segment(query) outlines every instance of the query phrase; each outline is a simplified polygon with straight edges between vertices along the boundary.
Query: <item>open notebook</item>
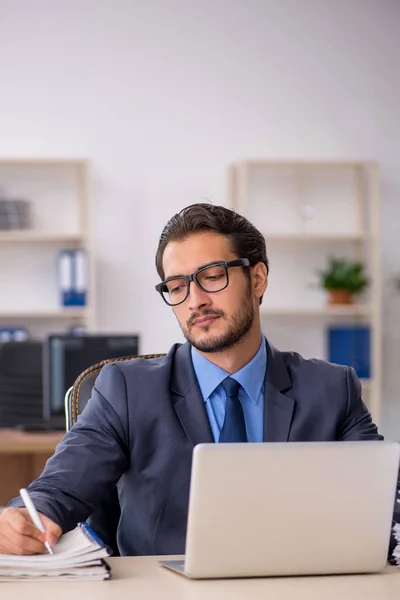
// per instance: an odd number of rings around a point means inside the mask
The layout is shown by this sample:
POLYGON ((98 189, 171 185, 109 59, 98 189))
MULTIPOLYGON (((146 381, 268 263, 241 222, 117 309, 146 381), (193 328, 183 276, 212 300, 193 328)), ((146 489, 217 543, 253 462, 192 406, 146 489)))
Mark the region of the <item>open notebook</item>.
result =
POLYGON ((0 554, 0 581, 30 581, 79 580, 88 581, 110 579, 111 571, 104 559, 110 555, 110 551, 86 523, 79 523, 75 529, 61 536, 55 547, 53 556, 47 553, 37 555, 23 556, 0 554))

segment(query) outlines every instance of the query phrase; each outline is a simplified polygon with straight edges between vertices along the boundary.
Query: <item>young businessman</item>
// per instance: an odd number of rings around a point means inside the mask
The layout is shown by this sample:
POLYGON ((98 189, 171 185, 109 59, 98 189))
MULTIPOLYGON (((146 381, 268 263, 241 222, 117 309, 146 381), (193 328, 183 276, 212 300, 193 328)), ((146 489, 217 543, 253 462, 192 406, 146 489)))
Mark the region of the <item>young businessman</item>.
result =
MULTIPOLYGON (((380 440, 380 436, 361 397, 361 387, 353 369, 317 360, 306 360, 294 352, 281 352, 268 343, 261 332, 259 307, 268 284, 268 260, 263 236, 251 223, 231 210, 206 204, 197 204, 186 208, 168 222, 161 236, 156 256, 156 267, 162 281, 156 288, 165 302, 171 306, 187 340, 183 345, 175 344, 164 358, 134 360, 106 365, 97 379, 90 401, 72 430, 64 437, 42 475, 27 488, 36 507, 43 516, 48 541, 53 544, 58 536, 89 516, 110 488, 118 483, 121 515, 117 538, 121 555, 177 554, 184 553, 190 476, 193 447, 200 442, 265 441, 380 440)), ((44 537, 31 523, 19 499, 14 499, 0 517, 0 553, 33 553, 42 551, 44 537)))

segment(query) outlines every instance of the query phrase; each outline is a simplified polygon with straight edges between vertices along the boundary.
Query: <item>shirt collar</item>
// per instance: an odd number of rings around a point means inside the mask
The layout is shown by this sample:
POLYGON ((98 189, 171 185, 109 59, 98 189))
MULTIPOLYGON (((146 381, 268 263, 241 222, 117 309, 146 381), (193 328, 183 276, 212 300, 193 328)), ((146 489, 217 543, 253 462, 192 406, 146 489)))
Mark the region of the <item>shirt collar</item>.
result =
MULTIPOLYGON (((261 343, 258 351, 251 361, 238 371, 230 375, 240 383, 254 404, 256 404, 265 379, 267 364, 267 355, 265 337, 262 335, 261 343)), ((214 391, 229 374, 200 354, 192 345, 191 350, 191 354, 193 365, 203 398, 205 403, 207 400, 214 391)))

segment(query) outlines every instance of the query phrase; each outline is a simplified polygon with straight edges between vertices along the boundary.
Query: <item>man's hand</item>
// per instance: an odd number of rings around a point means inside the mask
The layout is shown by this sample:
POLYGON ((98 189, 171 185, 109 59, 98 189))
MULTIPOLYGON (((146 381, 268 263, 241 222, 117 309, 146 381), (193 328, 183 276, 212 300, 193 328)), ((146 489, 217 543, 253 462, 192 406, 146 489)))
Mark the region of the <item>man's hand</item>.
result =
POLYGON ((61 527, 44 515, 39 513, 46 532, 42 533, 32 522, 26 508, 14 508, 10 507, 5 509, 0 515, 0 554, 8 554, 25 555, 42 553, 45 549, 44 545, 44 541, 48 542, 50 546, 54 546, 62 532, 61 527))

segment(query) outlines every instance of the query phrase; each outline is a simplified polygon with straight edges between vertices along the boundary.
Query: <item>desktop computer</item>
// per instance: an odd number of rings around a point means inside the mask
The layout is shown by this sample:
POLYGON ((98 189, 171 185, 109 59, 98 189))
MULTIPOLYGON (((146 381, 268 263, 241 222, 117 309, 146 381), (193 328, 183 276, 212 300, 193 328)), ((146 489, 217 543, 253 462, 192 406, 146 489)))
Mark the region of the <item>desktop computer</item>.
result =
POLYGON ((87 368, 105 359, 136 355, 139 353, 139 337, 134 334, 94 334, 92 335, 51 335, 45 340, 43 350, 43 419, 52 429, 65 429, 64 397, 67 390, 71 387, 78 376, 87 368))
POLYGON ((55 334, 49 336, 44 342, 32 340, 0 343, 0 428, 16 427, 28 431, 35 431, 55 429, 65 430, 64 396, 66 392, 83 370, 105 359, 137 355, 139 351, 139 337, 135 334, 111 334, 75 335, 55 334))
POLYGON ((0 428, 12 428, 23 422, 28 426, 33 425, 42 419, 43 413, 42 353, 42 341, 9 341, 0 343, 0 428))

